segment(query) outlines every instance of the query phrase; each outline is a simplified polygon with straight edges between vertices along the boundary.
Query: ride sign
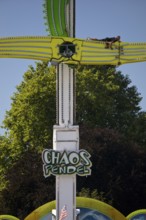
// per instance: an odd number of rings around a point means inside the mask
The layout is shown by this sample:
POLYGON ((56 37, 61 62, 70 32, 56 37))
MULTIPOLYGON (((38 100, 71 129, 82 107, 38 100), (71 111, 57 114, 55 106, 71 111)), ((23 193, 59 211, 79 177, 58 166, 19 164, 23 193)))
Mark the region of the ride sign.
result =
POLYGON ((81 176, 86 176, 91 174, 91 170, 90 168, 92 164, 92 163, 89 158, 92 156, 85 150, 79 150, 78 152, 72 151, 73 152, 62 151, 64 152, 57 151, 50 149, 44 149, 44 150, 42 153, 43 167, 44 177, 47 177, 51 175, 64 175, 75 174, 75 173, 81 176))

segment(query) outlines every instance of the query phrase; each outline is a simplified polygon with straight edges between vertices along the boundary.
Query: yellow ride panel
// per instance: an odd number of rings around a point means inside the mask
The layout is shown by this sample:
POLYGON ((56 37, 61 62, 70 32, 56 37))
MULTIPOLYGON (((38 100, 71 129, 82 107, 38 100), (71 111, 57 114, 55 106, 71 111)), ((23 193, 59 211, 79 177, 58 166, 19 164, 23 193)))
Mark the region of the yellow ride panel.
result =
POLYGON ((69 64, 94 65, 119 65, 128 63, 141 62, 146 61, 146 43, 133 43, 117 42, 112 45, 113 49, 105 49, 105 42, 88 40, 74 38, 64 37, 11 37, 9 38, 0 38, 0 58, 14 58, 31 59, 35 60, 61 62, 69 64))

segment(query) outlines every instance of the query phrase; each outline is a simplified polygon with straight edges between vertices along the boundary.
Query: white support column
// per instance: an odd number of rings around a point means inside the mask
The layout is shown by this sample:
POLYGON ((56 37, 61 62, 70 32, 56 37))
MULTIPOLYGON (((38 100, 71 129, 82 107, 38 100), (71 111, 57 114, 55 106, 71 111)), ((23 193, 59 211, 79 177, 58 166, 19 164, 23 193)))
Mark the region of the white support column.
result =
MULTIPOLYGON (((63 64, 59 64, 57 68, 56 79, 57 83, 56 87, 57 87, 56 91, 57 101, 57 125, 54 125, 53 132, 53 150, 59 151, 61 152, 65 150, 68 152, 73 151, 79 151, 79 126, 74 126, 75 106, 75 78, 73 69, 69 68, 68 65, 63 64)), ((67 209, 68 215, 67 219, 72 220, 76 220, 76 174, 69 175, 57 175, 56 178, 56 219, 59 219, 60 212, 64 205, 67 205, 67 209)), ((66 10, 67 29, 70 37, 74 37, 75 33, 75 23, 74 19, 75 19, 74 13, 75 9, 75 0, 70 0, 66 10)))
MULTIPOLYGON (((72 96, 69 100, 67 94, 68 94, 67 90, 68 86, 65 86, 66 90, 65 97, 65 101, 63 106, 61 105, 62 107, 59 112, 60 116, 59 121, 60 121, 60 125, 56 125, 54 126, 53 135, 53 149, 57 151, 63 152, 65 150, 69 152, 73 151, 77 151, 78 153, 79 147, 79 128, 78 126, 74 126, 69 123, 70 121, 69 119, 73 120, 73 116, 72 115, 70 119, 70 115, 69 113, 70 111, 68 107, 73 105, 70 103, 71 99, 73 103, 73 98, 72 96), (67 109, 64 109, 64 106, 67 106, 67 109)), ((74 220, 76 219, 76 174, 72 174, 70 175, 57 175, 56 178, 56 208, 57 220, 59 217, 59 215, 62 208, 66 203, 67 207, 68 215, 67 219, 74 220)), ((71 108, 71 112, 73 111, 71 108)))
POLYGON ((68 66, 64 64, 60 64, 57 69, 57 101, 57 124, 59 124, 61 126, 67 126, 73 125, 74 117, 74 97, 75 99, 74 92, 74 88, 75 80, 74 73, 73 69, 69 68, 68 66))

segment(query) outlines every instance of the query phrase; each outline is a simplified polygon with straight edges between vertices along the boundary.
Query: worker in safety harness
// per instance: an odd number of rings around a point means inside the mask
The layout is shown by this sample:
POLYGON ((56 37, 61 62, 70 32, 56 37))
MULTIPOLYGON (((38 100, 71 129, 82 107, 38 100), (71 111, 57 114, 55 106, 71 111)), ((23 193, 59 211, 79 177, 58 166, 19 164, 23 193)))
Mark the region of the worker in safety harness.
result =
POLYGON ((107 37, 103 39, 92 38, 88 38, 89 40, 102 41, 106 43, 106 47, 104 48, 108 48, 113 49, 112 46, 112 44, 116 42, 120 42, 120 36, 115 36, 117 37, 107 37))

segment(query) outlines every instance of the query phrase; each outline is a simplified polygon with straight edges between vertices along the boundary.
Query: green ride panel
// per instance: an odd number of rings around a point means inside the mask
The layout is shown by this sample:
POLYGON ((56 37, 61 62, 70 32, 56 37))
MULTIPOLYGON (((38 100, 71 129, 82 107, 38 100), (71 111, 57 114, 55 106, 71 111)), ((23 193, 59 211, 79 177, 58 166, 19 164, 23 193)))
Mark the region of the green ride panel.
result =
POLYGON ((44 10, 46 23, 47 25, 51 36, 68 36, 67 30, 66 17, 66 9, 69 2, 68 0, 45 0, 44 6, 44 10))

